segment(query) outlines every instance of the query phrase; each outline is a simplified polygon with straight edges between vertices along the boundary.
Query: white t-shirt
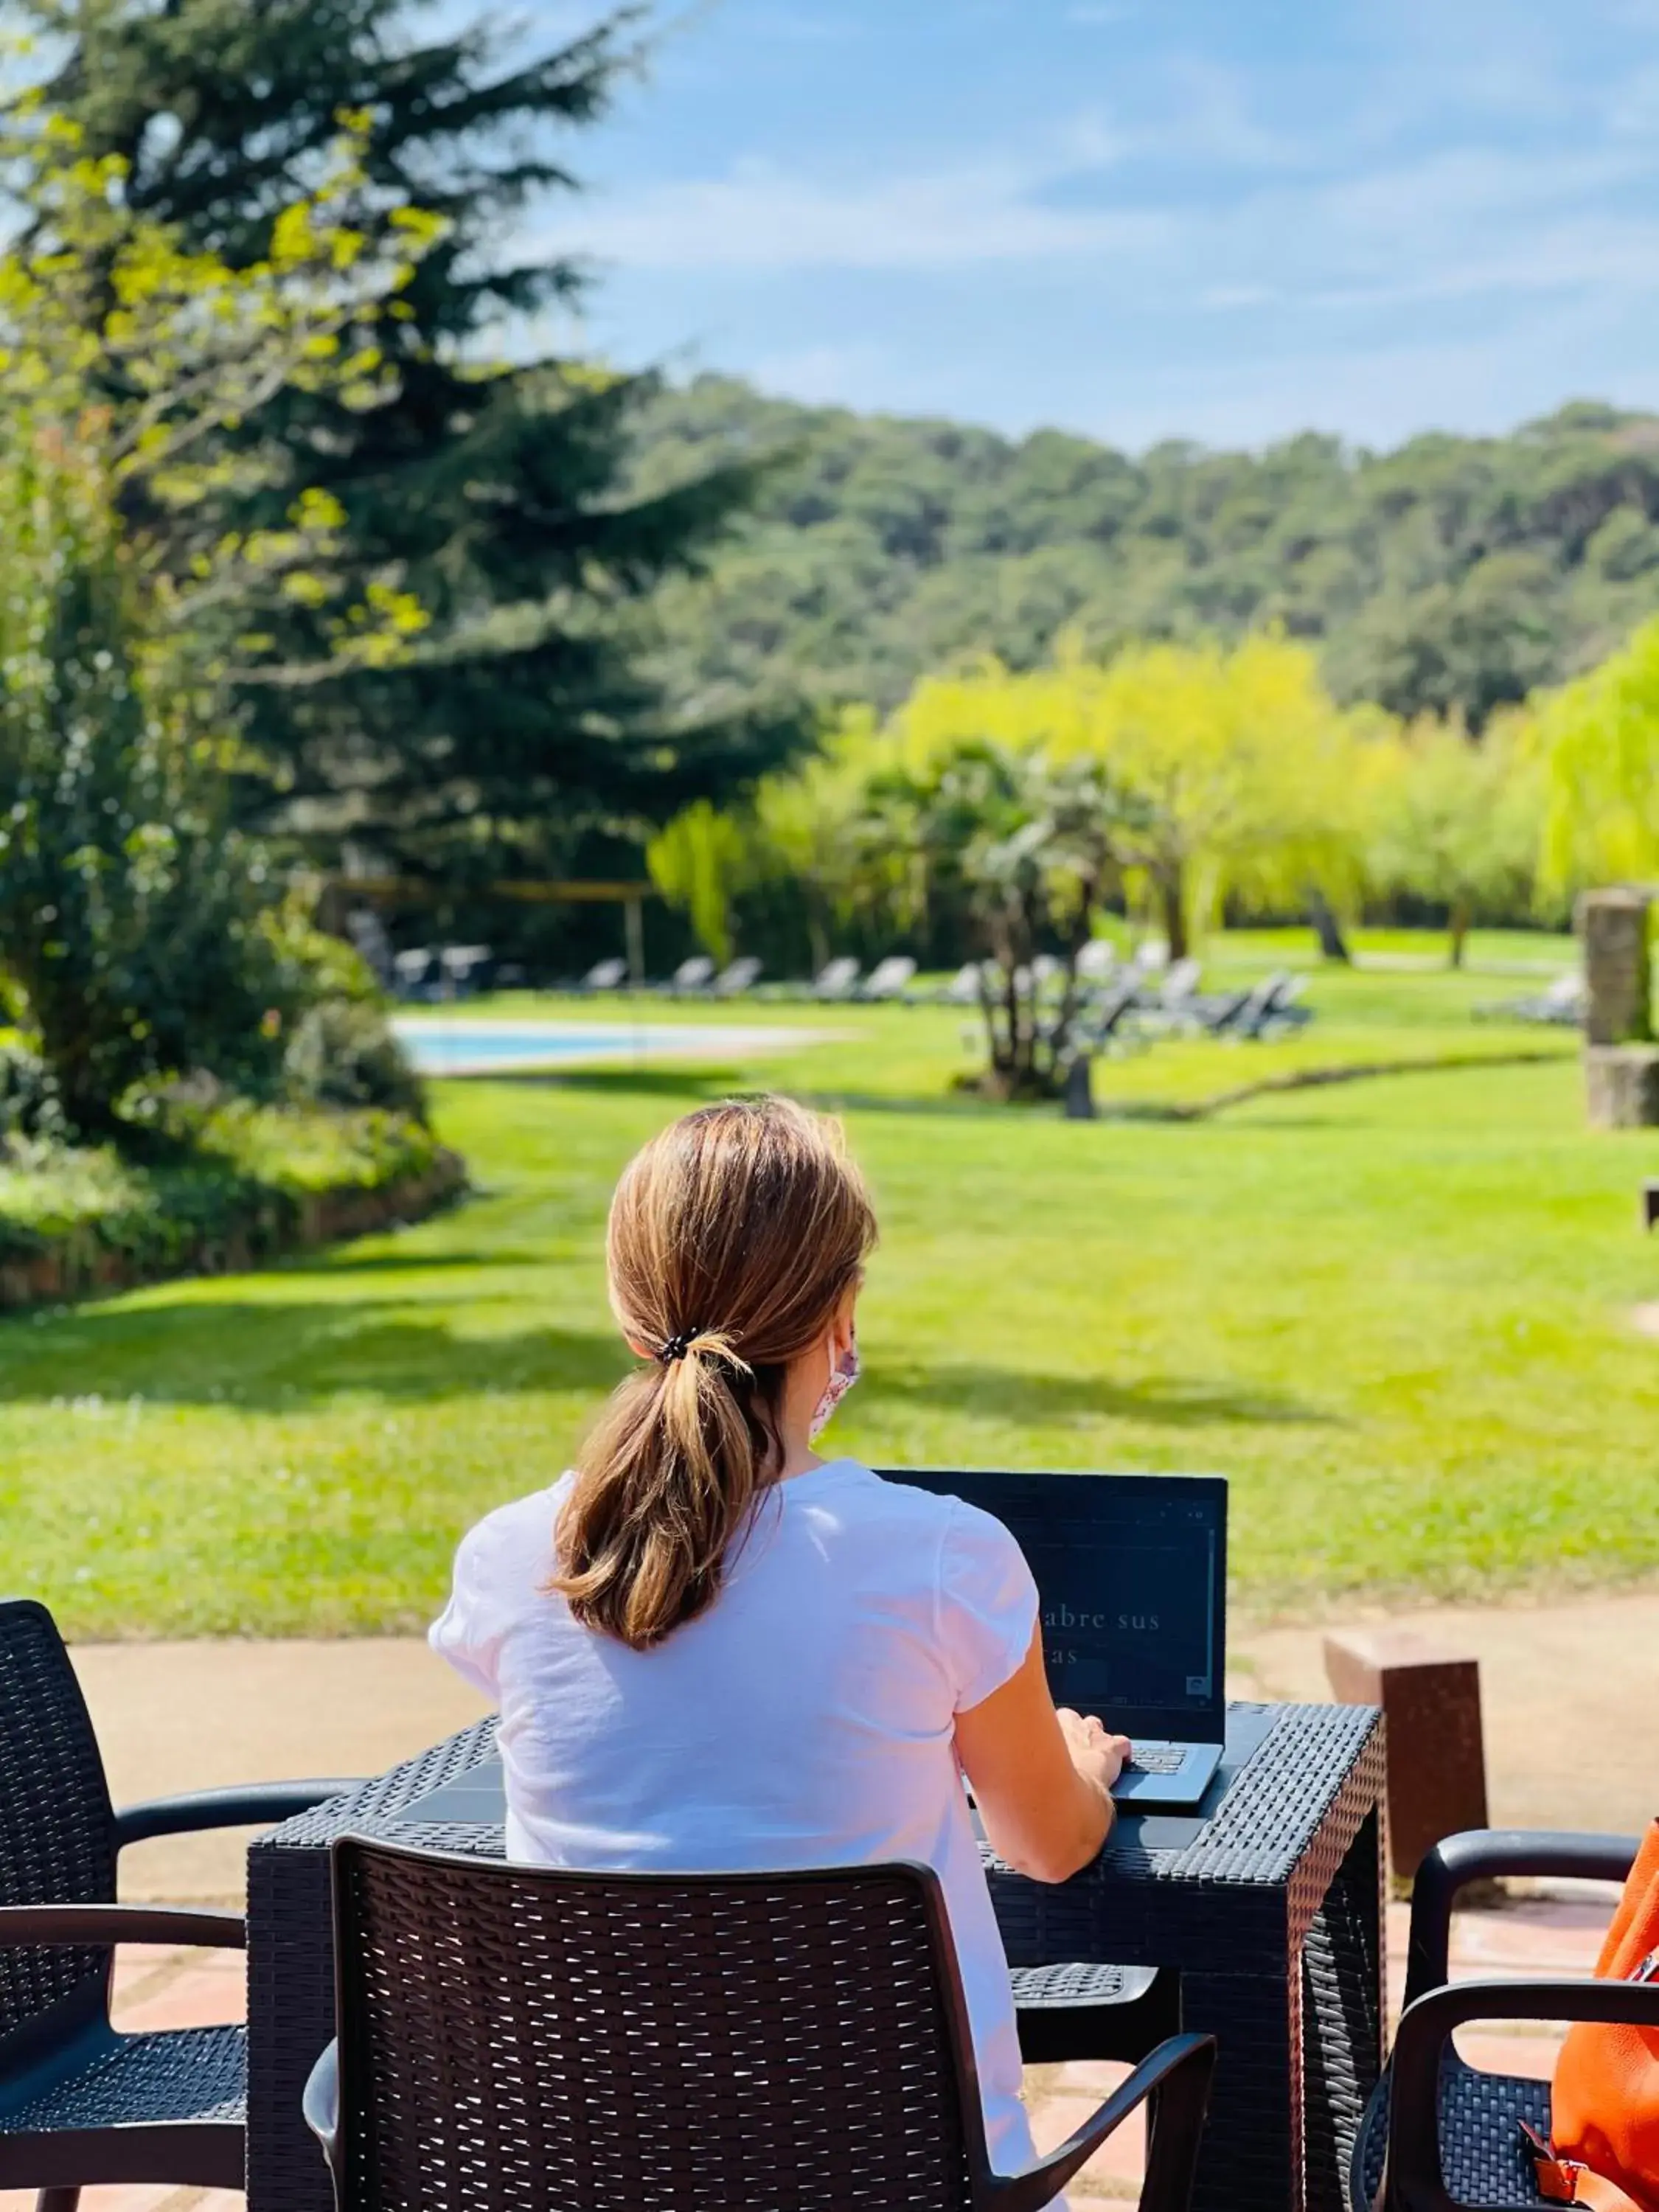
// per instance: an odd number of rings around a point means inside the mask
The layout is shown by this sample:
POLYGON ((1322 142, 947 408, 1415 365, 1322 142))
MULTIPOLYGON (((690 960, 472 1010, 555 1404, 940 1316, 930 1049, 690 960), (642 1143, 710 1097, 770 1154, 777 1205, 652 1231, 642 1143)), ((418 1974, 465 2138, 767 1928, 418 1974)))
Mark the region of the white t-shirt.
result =
POLYGON ((1036 1586, 1017 1542, 999 1522, 964 1503, 883 1480, 863 1465, 841 1459, 780 1483, 769 1493, 713 1607, 647 1652, 582 1626, 544 1586, 554 1561, 554 1522, 572 1478, 489 1515, 460 1544, 450 1604, 430 1633, 434 1648, 499 1705, 510 1857, 584 1869, 745 1870, 907 1859, 931 1864, 941 1878, 967 1998, 994 2170, 1012 2173, 1034 2154, 1020 2094, 1021 2065, 1008 1972, 954 1755, 954 1718, 1006 1682, 1025 1657, 1037 1616, 1036 1586))

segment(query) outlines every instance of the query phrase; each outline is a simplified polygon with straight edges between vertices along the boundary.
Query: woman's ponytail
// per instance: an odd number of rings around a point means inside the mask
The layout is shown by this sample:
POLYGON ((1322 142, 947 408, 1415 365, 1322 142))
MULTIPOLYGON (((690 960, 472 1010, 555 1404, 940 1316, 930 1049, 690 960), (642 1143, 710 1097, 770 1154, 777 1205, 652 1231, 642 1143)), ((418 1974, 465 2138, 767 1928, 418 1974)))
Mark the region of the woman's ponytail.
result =
POLYGON ((766 1099, 707 1109, 675 1124, 641 1152, 624 1175, 611 1212, 608 1252, 612 1309, 630 1341, 651 1353, 650 1363, 619 1385, 583 1449, 557 1533, 558 1570, 551 1583, 580 1621, 643 1650, 713 1602, 731 1549, 746 1530, 760 1493, 778 1471, 777 1404, 787 1364, 825 1332, 874 1239, 874 1216, 834 1127, 783 1100, 766 1099))

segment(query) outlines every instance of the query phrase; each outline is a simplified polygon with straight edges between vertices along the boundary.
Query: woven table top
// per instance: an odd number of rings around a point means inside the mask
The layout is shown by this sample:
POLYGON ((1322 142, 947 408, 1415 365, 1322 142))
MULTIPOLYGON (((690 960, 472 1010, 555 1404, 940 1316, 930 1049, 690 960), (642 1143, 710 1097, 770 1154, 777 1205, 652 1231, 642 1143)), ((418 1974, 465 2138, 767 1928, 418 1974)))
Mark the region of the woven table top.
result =
MULTIPOLYGON (((1231 1773, 1223 1769, 1218 1801, 1202 1815, 1124 1815, 1106 1851, 1076 1882, 1200 1881, 1284 1888, 1325 1826, 1335 1803, 1380 1735, 1380 1717, 1374 1708, 1311 1705, 1232 1705, 1229 1717, 1262 1738, 1231 1773)), ((381 1837, 428 1849, 499 1855, 504 1847, 500 1825, 407 1820, 404 1808, 494 1756, 495 1722, 486 1718, 364 1785, 284 1822, 258 1840, 253 1850, 317 1851, 344 1833, 381 1837)), ((988 1865, 1000 1865, 987 1850, 988 1865)))

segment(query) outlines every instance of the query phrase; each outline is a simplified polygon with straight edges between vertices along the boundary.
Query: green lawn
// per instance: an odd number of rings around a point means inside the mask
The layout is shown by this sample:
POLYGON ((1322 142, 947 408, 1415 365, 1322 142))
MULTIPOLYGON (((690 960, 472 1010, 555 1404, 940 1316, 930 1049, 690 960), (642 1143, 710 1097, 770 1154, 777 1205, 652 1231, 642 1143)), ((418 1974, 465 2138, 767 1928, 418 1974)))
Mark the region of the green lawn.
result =
MULTIPOLYGON (((1659 1346, 1632 1328, 1630 1308, 1659 1295, 1659 1252, 1636 1229, 1636 1184, 1659 1170, 1659 1139, 1589 1135, 1571 1060, 1390 1077, 1265 1097, 1199 1121, 1067 1124, 1048 1112, 996 1112, 947 1093, 964 1054, 959 1016, 940 1011, 774 1009, 757 1019, 840 1033, 745 1067, 610 1072, 558 1080, 450 1084, 438 1099, 441 1132, 470 1158, 480 1195, 443 1219, 257 1276, 186 1283, 0 1324, 0 1553, 5 1584, 46 1596, 76 1634, 366 1631, 419 1625, 438 1601, 455 1535, 486 1504, 550 1479, 623 1360, 604 1304, 600 1228, 612 1178, 633 1146, 700 1097, 769 1083, 843 1101, 884 1220, 863 1317, 867 1379, 838 1421, 837 1442, 879 1462, 1220 1469, 1233 1478, 1237 1593, 1248 1611, 1316 1607, 1330 1595, 1622 1579, 1659 1571, 1659 1346)), ((1570 1040, 1468 1020, 1468 1003, 1511 987, 1501 978, 1400 970, 1317 976, 1318 1023, 1286 1047, 1161 1046, 1104 1071, 1102 1092, 1153 1103, 1212 1098, 1289 1054, 1334 1065, 1409 1054, 1570 1048, 1570 1040)), ((1216 964, 1259 969, 1272 945, 1224 946, 1216 964)))

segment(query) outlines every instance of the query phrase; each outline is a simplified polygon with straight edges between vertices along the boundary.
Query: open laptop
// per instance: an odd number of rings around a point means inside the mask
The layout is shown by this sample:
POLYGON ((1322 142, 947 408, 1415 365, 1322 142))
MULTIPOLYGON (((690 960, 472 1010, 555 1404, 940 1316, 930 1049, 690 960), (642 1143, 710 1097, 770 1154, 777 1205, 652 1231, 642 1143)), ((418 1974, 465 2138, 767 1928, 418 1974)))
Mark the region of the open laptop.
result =
POLYGON ((1129 1737, 1135 1752, 1112 1792, 1118 1803, 1139 1808, 1196 1807, 1215 1774, 1226 1738, 1224 1686, 1227 1483, 1219 1477, 885 1469, 884 1479, 963 1498, 1001 1519, 1017 1538, 1036 1579, 1048 1681, 1056 1703, 1098 1716, 1113 1732, 1129 1737))

